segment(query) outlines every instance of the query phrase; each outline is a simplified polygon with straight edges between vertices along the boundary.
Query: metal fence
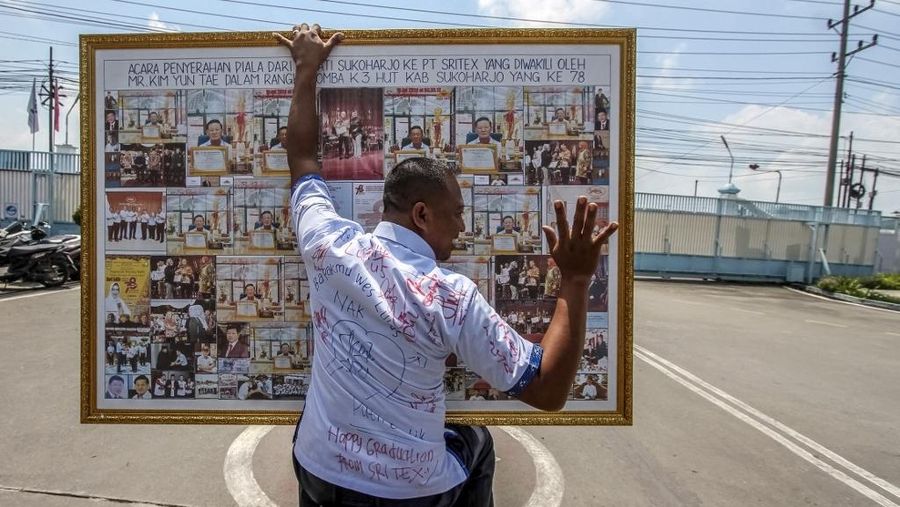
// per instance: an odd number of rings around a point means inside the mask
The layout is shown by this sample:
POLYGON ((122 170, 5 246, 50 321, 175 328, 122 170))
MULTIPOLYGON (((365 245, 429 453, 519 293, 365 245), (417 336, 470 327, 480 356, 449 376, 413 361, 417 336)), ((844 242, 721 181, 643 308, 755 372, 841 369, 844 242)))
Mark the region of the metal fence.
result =
POLYGON ((6 150, 0 150, 0 170, 14 170, 47 172, 51 171, 51 162, 54 171, 58 173, 71 174, 80 174, 80 154, 75 154, 6 150))
POLYGON ((3 206, 3 214, 0 219, 33 218, 35 209, 35 202, 51 204, 49 219, 62 224, 73 224, 72 215, 80 204, 80 156, 77 154, 0 150, 0 202, 3 206), (50 202, 50 183, 53 178, 53 203, 50 202), (13 206, 18 217, 6 215, 13 206))
POLYGON ((747 217, 839 224, 870 226, 877 226, 881 224, 882 218, 880 211, 863 210, 756 201, 733 198, 726 199, 649 193, 637 193, 635 199, 636 210, 649 210, 747 217))

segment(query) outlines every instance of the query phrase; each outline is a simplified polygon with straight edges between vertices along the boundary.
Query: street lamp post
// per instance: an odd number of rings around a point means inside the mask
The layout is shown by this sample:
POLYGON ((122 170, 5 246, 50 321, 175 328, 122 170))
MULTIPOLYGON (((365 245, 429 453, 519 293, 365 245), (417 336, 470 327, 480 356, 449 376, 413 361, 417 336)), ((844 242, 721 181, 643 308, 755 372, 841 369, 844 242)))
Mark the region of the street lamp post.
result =
POLYGON ((732 183, 732 179, 734 162, 734 158, 729 146, 724 136, 725 135, 719 135, 728 152, 731 160, 728 183, 730 184, 732 183))
MULTIPOLYGON (((773 172, 778 174, 778 181, 776 193, 776 198, 775 202, 779 204, 780 196, 780 192, 782 181, 782 172, 779 170, 770 170, 761 172, 773 172)), ((758 164, 750 164, 749 167, 750 169, 755 171, 760 169, 758 164)))

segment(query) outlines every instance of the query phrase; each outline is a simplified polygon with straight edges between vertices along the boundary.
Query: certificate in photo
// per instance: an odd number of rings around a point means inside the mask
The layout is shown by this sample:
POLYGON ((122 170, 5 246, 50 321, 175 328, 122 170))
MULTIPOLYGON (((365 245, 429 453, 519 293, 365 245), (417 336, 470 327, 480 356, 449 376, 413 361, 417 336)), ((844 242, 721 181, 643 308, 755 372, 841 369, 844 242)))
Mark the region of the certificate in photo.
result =
POLYGON ((221 146, 202 146, 190 148, 190 171, 196 175, 217 175, 226 174, 228 169, 227 162, 227 147, 221 146))
POLYGON ((460 163, 461 171, 470 173, 481 172, 494 172, 497 168, 497 145, 490 144, 488 145, 460 145, 460 163))

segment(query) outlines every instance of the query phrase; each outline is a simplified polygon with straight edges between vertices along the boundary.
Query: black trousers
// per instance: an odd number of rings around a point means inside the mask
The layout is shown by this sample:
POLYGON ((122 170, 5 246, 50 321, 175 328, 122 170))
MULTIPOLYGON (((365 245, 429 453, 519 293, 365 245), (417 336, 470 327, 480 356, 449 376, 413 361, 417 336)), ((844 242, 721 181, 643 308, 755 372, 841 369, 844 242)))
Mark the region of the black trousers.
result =
POLYGON ((457 456, 468 471, 468 478, 463 483, 443 493, 424 497, 405 499, 388 499, 376 497, 335 485, 317 477, 306 470, 298 463, 292 451, 294 469, 300 486, 299 503, 300 507, 336 507, 340 506, 359 507, 365 506, 390 507, 493 507, 492 487, 495 464, 495 456, 492 437, 485 426, 447 425, 445 435, 447 450, 457 456))

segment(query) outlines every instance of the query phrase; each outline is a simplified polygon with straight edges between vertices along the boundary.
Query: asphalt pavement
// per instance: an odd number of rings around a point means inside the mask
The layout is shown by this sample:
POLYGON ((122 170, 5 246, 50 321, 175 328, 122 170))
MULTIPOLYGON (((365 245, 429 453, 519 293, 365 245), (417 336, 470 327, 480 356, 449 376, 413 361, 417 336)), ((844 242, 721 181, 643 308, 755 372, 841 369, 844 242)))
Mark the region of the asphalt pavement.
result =
MULTIPOLYGON (((634 427, 529 427, 493 430, 498 454, 495 494, 497 506, 694 505, 900 505, 900 314, 820 299, 773 286, 638 281, 635 302, 634 427)), ((297 492, 290 464, 290 428, 213 426, 79 425, 79 291, 70 288, 52 292, 22 292, 0 295, 0 369, 2 375, 0 431, 0 506, 165 505, 218 506, 238 504, 224 477, 235 477, 234 465, 225 463, 251 432, 262 435, 240 466, 265 496, 254 497, 258 505, 295 505, 297 492)))

